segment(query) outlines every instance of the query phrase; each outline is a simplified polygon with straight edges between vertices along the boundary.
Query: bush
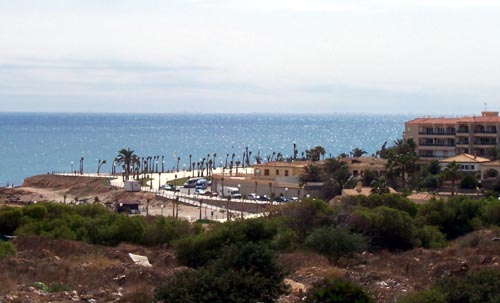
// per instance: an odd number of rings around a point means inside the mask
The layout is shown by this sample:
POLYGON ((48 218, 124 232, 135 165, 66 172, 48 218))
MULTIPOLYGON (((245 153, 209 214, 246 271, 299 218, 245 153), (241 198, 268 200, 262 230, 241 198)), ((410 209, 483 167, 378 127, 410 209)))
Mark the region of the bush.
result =
POLYGON ((251 242, 257 243, 262 242, 270 243, 277 233, 277 227, 273 221, 259 218, 241 221, 228 222, 223 224, 214 225, 213 230, 204 234, 199 234, 179 239, 174 245, 177 258, 180 264, 192 267, 198 267, 202 266, 219 255, 224 245, 251 242))
POLYGON ((21 208, 6 207, 2 207, 0 210, 0 233, 8 234, 9 235, 13 234, 16 229, 21 225, 23 221, 22 216, 23 218, 23 212, 21 208))
POLYGON ((436 289, 429 289, 431 290, 427 290, 411 294, 399 301, 399 303, 431 303, 429 302, 436 303, 447 303, 446 299, 446 295, 436 289))
POLYGON ((273 252, 264 245, 256 243, 245 243, 225 247, 217 259, 210 261, 207 265, 196 270, 189 269, 178 272, 168 278, 155 292, 156 299, 162 302, 198 302, 202 303, 207 302, 273 302, 286 290, 283 281, 283 274, 280 268, 275 265, 273 252))
POLYGON ((407 249, 412 247, 416 241, 416 228, 412 217, 406 212, 384 206, 380 206, 372 209, 361 207, 356 209, 350 216, 349 222, 352 229, 371 238, 373 245, 391 249, 407 249))
POLYGON ((418 229, 417 233, 417 237, 420 241, 420 245, 425 248, 443 248, 447 246, 446 236, 442 233, 439 230, 436 226, 430 226, 426 225, 418 229))
POLYGON ((16 250, 14 245, 10 242, 2 241, 0 239, 0 259, 7 258, 5 257, 15 256, 16 254, 16 250))
POLYGON ((374 302, 361 288, 348 281, 336 278, 332 278, 326 279, 324 281, 307 292, 305 302, 308 303, 322 303, 320 302, 329 303, 369 303, 374 302))
POLYGON ((285 224, 295 232, 299 238, 302 242, 308 234, 314 229, 323 226, 329 226, 332 222, 333 208, 327 203, 318 199, 306 199, 301 203, 290 203, 279 209, 279 215, 285 217, 285 224))
POLYGON ((315 230, 305 239, 305 246, 311 250, 320 254, 328 258, 329 262, 332 264, 336 264, 341 257, 350 257, 367 249, 367 240, 362 235, 349 232, 346 228, 337 227, 324 227, 315 230))
POLYGON ((465 174, 460 181, 459 187, 462 189, 476 189, 478 185, 478 183, 477 179, 474 175, 470 174, 465 174))
POLYGON ((438 290, 447 295, 447 302, 452 303, 496 303, 500 302, 500 289, 498 286, 498 282, 500 279, 500 271, 493 269, 485 269, 480 271, 470 272, 464 277, 459 277, 455 276, 444 278, 438 281, 436 286, 438 290))

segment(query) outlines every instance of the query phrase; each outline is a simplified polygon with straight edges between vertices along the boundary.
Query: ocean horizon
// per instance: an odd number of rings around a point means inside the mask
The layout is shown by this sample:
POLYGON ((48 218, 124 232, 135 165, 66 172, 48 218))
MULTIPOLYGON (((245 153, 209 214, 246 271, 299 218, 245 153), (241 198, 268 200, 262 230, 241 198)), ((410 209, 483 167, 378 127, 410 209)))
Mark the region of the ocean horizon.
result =
POLYGON ((84 158, 84 172, 89 173, 96 172, 99 161, 106 160, 107 164, 102 166, 101 172, 110 173, 113 159, 121 148, 129 148, 140 156, 163 156, 164 171, 176 169, 178 156, 180 171, 188 167, 190 153, 194 162, 209 155, 217 154, 216 166, 224 165, 226 154, 236 154, 235 159, 242 157, 246 147, 252 152, 251 163, 257 154, 264 158, 274 152, 280 152, 286 157, 293 156, 293 142, 300 153, 319 144, 326 149, 326 157, 347 153, 357 147, 373 155, 386 141, 390 146, 394 140, 402 137, 405 121, 413 119, 417 115, 385 114, 242 114, 168 114, 70 113, 14 113, 0 112, 0 187, 10 185, 21 185, 25 177, 52 172, 68 172, 79 169, 80 158, 84 158))

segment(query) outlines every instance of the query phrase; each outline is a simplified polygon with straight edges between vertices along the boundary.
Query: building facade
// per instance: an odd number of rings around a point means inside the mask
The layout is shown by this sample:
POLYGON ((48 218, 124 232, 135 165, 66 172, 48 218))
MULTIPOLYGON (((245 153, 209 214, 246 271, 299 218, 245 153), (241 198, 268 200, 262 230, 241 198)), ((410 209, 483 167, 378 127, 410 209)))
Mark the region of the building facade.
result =
POLYGON ((405 123, 404 139, 414 138, 413 139, 417 145, 417 153, 421 160, 437 160, 452 157, 464 153, 471 154, 477 156, 484 156, 488 155, 488 150, 496 146, 500 141, 500 121, 499 112, 488 111, 484 111, 481 116, 477 116, 457 118, 418 118, 405 123))

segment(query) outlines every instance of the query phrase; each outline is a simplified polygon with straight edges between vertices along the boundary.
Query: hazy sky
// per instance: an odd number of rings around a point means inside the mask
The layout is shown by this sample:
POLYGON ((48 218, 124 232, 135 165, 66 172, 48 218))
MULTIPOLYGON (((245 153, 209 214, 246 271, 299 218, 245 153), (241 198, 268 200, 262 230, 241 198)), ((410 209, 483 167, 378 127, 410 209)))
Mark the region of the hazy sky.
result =
POLYGON ((479 114, 487 101, 490 110, 500 110, 500 1, 494 0, 258 0, 167 0, 163 1, 41 0, 0 0, 0 111, 117 112, 296 112, 318 113, 341 112, 444 114, 479 114))

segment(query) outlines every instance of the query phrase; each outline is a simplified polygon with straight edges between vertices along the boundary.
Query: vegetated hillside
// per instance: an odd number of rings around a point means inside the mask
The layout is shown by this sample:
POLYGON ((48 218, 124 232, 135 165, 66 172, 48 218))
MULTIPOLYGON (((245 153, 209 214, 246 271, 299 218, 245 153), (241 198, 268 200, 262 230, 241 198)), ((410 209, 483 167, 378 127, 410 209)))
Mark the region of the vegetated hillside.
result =
MULTIPOLYGON (((176 260, 167 248, 155 248, 124 244, 114 247, 92 245, 74 241, 50 239, 39 237, 22 237, 14 241, 18 253, 16 257, 0 260, 0 279, 2 283, 0 294, 0 302, 15 302, 15 298, 28 298, 33 302, 68 302, 72 300, 97 300, 91 302, 105 302, 115 300, 122 302, 151 302, 155 286, 174 272, 184 268, 176 268, 176 260), (147 256, 153 267, 149 268, 134 265, 128 255, 129 252, 147 256), (46 294, 31 286, 35 282, 42 282, 49 287, 64 286, 67 291, 46 294)), ((416 249, 400 253, 380 252, 376 254, 366 253, 337 267, 329 265, 326 259, 315 254, 297 253, 280 254, 278 261, 288 271, 287 278, 308 287, 326 277, 331 276, 346 278, 361 286, 375 297, 378 302, 394 302, 412 291, 426 289, 438 278, 454 275, 463 275, 468 271, 485 268, 500 268, 500 245, 495 232, 485 230, 472 233, 456 240, 447 248, 434 250, 416 249)), ((281 302, 299 302, 299 297, 292 295, 282 297, 281 302)))

